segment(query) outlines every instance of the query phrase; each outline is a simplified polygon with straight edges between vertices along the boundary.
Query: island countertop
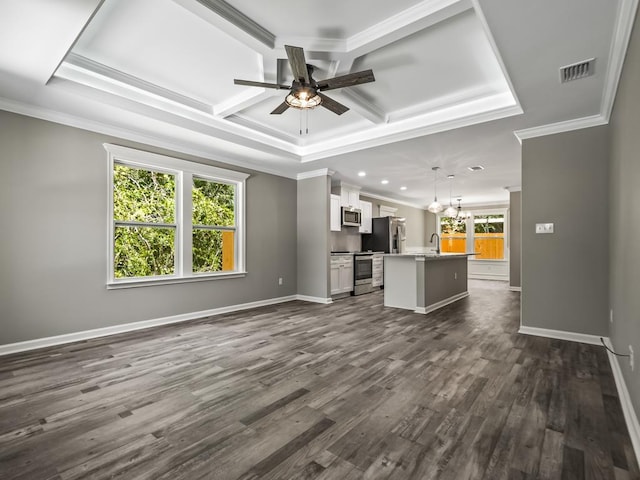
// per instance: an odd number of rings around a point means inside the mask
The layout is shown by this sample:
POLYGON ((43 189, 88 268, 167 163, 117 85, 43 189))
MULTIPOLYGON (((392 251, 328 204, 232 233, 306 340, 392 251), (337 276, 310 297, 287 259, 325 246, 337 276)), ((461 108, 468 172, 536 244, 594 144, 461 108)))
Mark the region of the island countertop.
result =
POLYGON ((408 257, 425 258, 425 260, 430 260, 447 259, 465 257, 476 255, 476 253, 391 253, 387 254, 384 254, 384 256, 393 257, 408 257))

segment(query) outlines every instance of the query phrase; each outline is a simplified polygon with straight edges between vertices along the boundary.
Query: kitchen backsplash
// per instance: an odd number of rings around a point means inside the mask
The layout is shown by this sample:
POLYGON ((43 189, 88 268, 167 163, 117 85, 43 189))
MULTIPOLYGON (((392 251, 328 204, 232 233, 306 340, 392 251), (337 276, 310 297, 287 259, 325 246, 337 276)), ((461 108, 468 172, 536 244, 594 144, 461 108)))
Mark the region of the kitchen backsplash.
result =
POLYGON ((361 236, 357 227, 342 227, 341 232, 331 231, 331 251, 361 251, 362 247, 361 236))

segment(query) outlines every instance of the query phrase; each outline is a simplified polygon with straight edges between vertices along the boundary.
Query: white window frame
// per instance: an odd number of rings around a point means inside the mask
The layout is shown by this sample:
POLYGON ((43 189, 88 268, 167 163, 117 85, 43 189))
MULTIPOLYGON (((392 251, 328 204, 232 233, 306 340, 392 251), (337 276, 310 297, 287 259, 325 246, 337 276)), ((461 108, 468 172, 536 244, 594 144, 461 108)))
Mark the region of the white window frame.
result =
POLYGON ((245 223, 246 191, 246 180, 250 175, 239 172, 112 144, 102 144, 108 154, 108 205, 107 220, 108 226, 107 281, 107 288, 127 288, 172 283, 178 283, 228 278, 244 277, 246 273, 246 227, 245 223), (115 278, 114 265, 114 239, 115 227, 113 201, 113 193, 114 167, 118 164, 176 175, 176 203, 175 222, 176 226, 175 245, 175 274, 149 277, 115 278), (192 186, 194 177, 216 182, 235 185, 235 229, 234 262, 235 270, 220 272, 194 273, 192 261, 192 186))
MULTIPOLYGON (((481 262, 508 262, 509 254, 508 248, 509 240, 509 225, 508 208, 482 208, 475 210, 464 210, 467 215, 466 222, 466 253, 472 253, 474 248, 475 230, 474 219, 475 221, 475 216, 494 215, 504 215, 504 252, 504 259, 477 259, 470 256, 470 260, 481 262)), ((438 235, 442 236, 441 225, 441 219, 445 216, 441 214, 437 214, 437 227, 438 235)))

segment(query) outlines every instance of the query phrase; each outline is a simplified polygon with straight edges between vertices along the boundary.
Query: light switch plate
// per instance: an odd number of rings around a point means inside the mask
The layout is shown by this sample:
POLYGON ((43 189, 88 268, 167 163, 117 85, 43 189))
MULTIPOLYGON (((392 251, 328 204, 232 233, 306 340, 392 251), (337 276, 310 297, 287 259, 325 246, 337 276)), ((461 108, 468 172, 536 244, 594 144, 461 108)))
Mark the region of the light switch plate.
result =
POLYGON ((554 233, 554 224, 552 223, 537 223, 536 226, 536 234, 549 234, 554 233))

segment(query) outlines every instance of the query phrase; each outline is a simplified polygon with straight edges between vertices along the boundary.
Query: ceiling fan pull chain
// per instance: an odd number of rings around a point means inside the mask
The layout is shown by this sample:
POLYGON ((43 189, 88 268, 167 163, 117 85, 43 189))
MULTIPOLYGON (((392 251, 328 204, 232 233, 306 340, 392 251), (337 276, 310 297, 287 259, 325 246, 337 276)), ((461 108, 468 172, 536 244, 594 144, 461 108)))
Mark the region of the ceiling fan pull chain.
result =
POLYGON ((300 111, 299 122, 299 135, 302 136, 302 117, 303 113, 301 109, 300 111))
POLYGON ((306 133, 308 136, 309 130, 309 111, 307 108, 305 111, 305 119, 306 133))

